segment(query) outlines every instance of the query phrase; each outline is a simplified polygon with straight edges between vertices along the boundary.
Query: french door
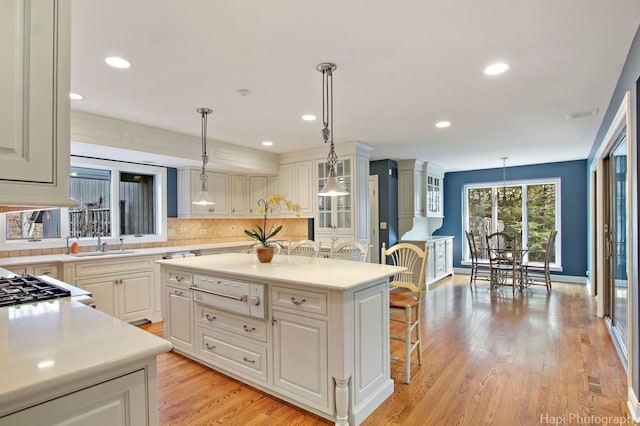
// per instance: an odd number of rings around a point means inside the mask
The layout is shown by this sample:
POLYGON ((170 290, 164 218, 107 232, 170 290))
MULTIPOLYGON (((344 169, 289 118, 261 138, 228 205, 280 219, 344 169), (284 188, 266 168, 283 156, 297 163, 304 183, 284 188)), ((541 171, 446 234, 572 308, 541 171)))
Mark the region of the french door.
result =
POLYGON ((616 140, 604 162, 606 175, 605 196, 606 207, 604 229, 605 244, 604 269, 605 317, 609 323, 612 336, 625 364, 628 360, 628 306, 629 274, 627 258, 628 226, 627 208, 629 201, 627 197, 628 174, 627 165, 627 135, 625 125, 616 136, 616 140))

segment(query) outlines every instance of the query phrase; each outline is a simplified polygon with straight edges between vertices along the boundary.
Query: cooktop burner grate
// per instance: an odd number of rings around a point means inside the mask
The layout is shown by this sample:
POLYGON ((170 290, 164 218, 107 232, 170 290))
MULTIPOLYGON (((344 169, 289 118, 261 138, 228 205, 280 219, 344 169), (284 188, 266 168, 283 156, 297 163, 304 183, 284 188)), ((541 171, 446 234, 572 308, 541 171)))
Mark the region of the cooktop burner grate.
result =
POLYGON ((50 283, 31 275, 24 276, 4 277, 0 278, 0 306, 6 306, 17 305, 27 303, 33 303, 46 300, 69 297, 71 293, 69 290, 50 283))

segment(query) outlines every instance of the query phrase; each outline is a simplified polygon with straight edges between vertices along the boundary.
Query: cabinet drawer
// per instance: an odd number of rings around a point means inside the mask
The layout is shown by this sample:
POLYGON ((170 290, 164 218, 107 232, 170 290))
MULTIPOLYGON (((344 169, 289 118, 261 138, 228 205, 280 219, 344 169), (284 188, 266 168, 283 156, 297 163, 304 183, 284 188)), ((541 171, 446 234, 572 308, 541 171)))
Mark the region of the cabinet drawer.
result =
POLYGON ((53 278, 58 278, 59 274, 58 265, 54 264, 50 264, 52 265, 38 265, 34 266, 33 271, 33 275, 44 275, 49 276, 53 278))
POLYGON ((259 341, 266 342, 267 330, 266 322, 222 311, 206 306, 196 304, 196 317, 199 324, 226 331, 231 333, 236 336, 244 336, 259 341))
POLYGON ((291 309, 298 311, 318 314, 323 315, 327 315, 327 294, 318 292, 273 286, 272 289, 272 305, 291 309))
POLYGON ((185 286, 187 287, 191 285, 193 281, 191 272, 184 271, 175 269, 167 269, 166 272, 165 282, 175 285, 185 286))
POLYGON ((83 262, 76 264, 76 278, 86 276, 99 275, 120 274, 128 272, 138 272, 144 270, 151 270, 154 266, 154 257, 137 257, 135 258, 124 259, 122 258, 115 260, 107 259, 100 261, 83 262))
POLYGON ((203 359, 215 365, 222 367, 238 374, 256 379, 266 383, 268 379, 267 370, 267 355, 266 346, 243 341, 243 340, 226 336, 222 336, 211 331, 204 327, 198 327, 199 331, 199 339, 200 345, 199 352, 203 359))

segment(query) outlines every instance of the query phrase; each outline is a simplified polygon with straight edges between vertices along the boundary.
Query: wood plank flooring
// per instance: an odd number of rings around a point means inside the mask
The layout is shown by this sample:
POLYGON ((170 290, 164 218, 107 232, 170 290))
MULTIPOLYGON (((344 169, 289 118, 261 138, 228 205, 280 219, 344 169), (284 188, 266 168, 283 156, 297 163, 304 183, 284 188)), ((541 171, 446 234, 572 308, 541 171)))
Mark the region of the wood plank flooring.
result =
MULTIPOLYGON (((626 376, 603 321, 595 316, 595 303, 580 284, 556 283, 549 297, 543 287, 532 287, 512 298, 510 287, 490 292, 487 283, 480 281, 471 291, 466 274, 443 280, 428 292, 425 299, 423 330, 423 366, 417 366, 417 353, 413 355, 411 385, 404 384, 403 362, 391 362, 395 391, 363 424, 369 426, 392 425, 485 425, 602 424, 603 420, 631 423, 626 407, 626 376)), ((173 353, 158 356, 159 417, 161 425, 326 425, 331 423, 173 353)), ((162 336, 161 322, 142 327, 162 336)))

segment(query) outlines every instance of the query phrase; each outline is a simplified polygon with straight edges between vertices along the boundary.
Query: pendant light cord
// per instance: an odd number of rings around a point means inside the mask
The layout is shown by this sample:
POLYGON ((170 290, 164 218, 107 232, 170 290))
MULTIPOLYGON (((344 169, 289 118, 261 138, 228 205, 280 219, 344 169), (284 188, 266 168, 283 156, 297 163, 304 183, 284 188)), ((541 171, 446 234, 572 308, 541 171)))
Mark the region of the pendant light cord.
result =
POLYGON ((207 127, 207 115, 213 111, 207 108, 198 108, 197 110, 201 115, 202 139, 202 167, 200 176, 201 180, 201 191, 206 193, 207 189, 207 177, 205 168, 208 162, 207 145, 206 141, 207 127))

